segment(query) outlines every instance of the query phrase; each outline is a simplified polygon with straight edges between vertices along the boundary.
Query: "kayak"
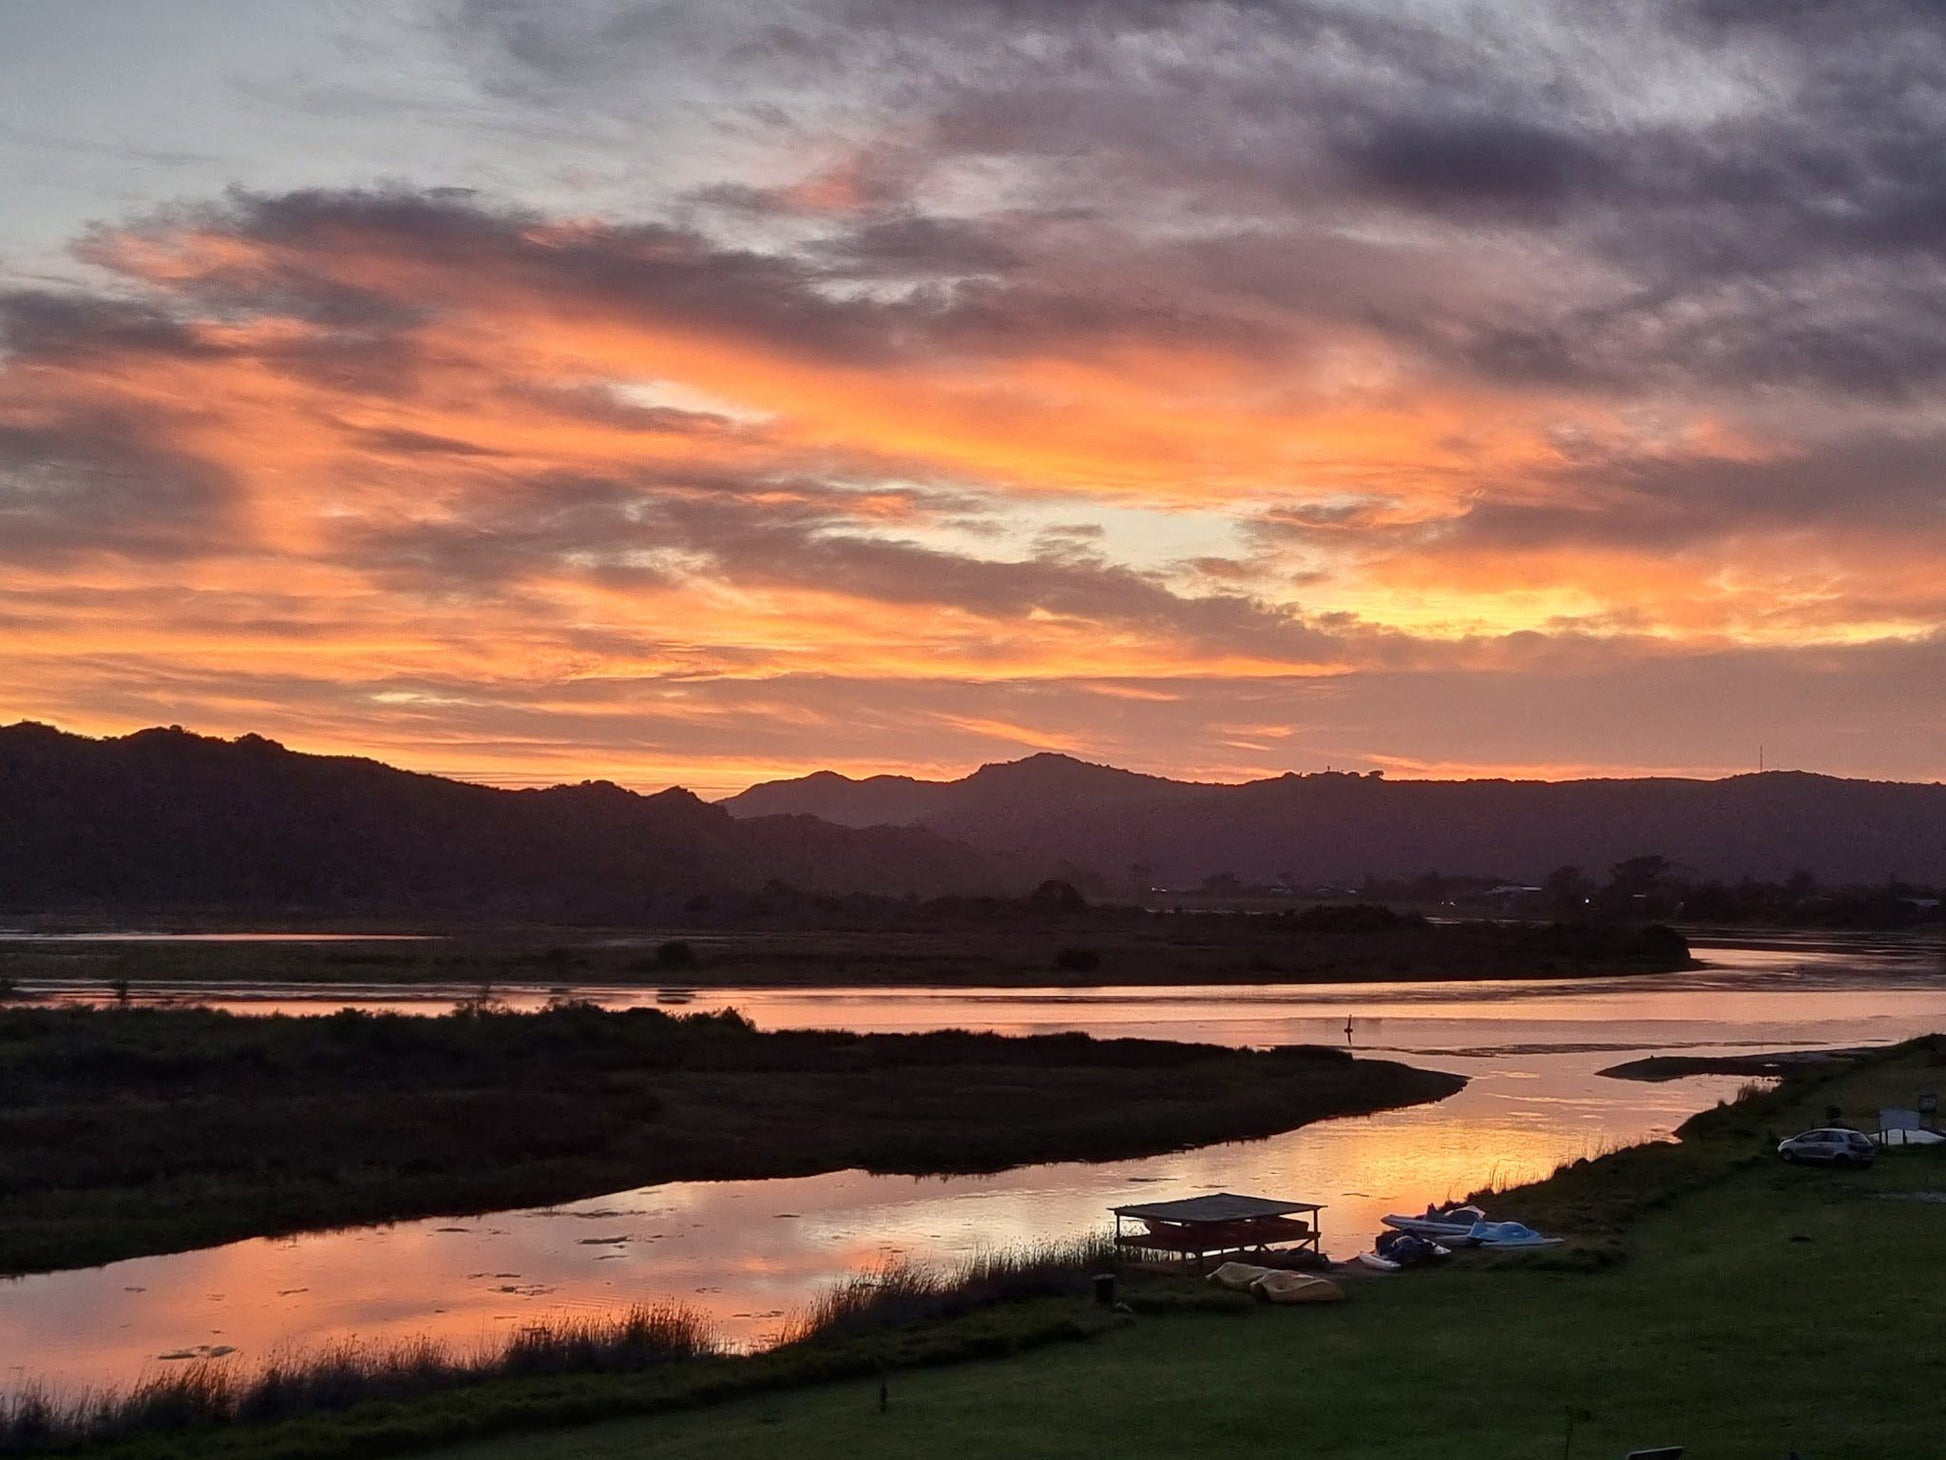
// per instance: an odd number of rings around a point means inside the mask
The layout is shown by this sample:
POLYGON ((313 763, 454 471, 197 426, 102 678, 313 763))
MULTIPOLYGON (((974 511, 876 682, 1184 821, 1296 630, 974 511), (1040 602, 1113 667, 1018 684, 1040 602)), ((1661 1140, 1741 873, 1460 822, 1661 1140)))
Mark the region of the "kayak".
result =
POLYGON ((1381 1218, 1382 1224, 1397 1231, 1405 1232, 1447 1245, 1469 1243, 1474 1228, 1482 1223, 1484 1217, 1472 1208, 1470 1214, 1458 1220, 1397 1215, 1387 1215, 1381 1218))
POLYGON ((1545 1236, 1518 1222, 1482 1222, 1476 1224, 1469 1234, 1470 1240, 1482 1249, 1503 1250, 1559 1245, 1563 1239, 1545 1236))
POLYGON ((1271 1269, 1250 1290, 1272 1304, 1302 1304, 1341 1301, 1346 1297, 1344 1290, 1335 1283, 1313 1274, 1271 1269))

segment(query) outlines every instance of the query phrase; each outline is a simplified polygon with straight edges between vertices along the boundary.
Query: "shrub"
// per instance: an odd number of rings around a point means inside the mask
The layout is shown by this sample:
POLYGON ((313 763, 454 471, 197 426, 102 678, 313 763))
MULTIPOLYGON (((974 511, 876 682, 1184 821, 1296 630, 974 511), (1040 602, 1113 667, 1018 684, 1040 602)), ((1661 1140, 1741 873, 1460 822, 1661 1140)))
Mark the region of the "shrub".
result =
POLYGON ((1082 894, 1071 882, 1055 879, 1050 879, 1041 883, 1028 897, 1027 904, 1030 909, 1040 912, 1078 912, 1086 909, 1088 905, 1082 894))

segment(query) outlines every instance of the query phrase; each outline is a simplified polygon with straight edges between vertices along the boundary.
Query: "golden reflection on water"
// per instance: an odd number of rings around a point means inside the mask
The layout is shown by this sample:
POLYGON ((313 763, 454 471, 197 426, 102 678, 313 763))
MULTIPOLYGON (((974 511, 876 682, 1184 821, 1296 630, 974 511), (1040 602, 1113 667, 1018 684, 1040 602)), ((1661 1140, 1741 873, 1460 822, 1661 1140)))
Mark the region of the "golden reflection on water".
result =
POLYGON ((1670 1132, 1688 1113, 1734 1093, 1741 1079, 1711 1076, 1652 1086, 1598 1075, 1637 1048, 1713 1049, 1890 1039, 1946 1025, 1946 990, 1899 979, 1864 985, 1671 988, 1652 979, 1461 993, 1451 985, 1319 990, 879 991, 738 991, 697 997, 692 1008, 738 1005, 765 1027, 820 1025, 884 1030, 968 1026, 1022 1033, 1059 1029, 1254 1044, 1342 1041, 1348 1007, 1357 1047, 1468 1075, 1469 1087, 1445 1102, 1367 1117, 1330 1121, 1268 1139, 1119 1162, 1046 1164, 985 1176, 916 1179, 849 1172, 763 1182, 677 1183, 543 1209, 237 1243, 209 1250, 21 1280, 0 1286, 0 1384, 37 1375, 66 1387, 127 1382, 168 1354, 225 1345, 240 1365, 351 1334, 382 1341, 429 1333, 462 1348, 492 1342, 533 1319, 674 1297, 702 1309, 730 1341, 755 1346, 776 1336, 785 1314, 837 1276, 886 1261, 948 1259, 982 1249, 1104 1230, 1110 1204, 1222 1188, 1324 1202, 1324 1247, 1341 1258, 1368 1246, 1383 1213, 1547 1174, 1557 1163, 1670 1132))

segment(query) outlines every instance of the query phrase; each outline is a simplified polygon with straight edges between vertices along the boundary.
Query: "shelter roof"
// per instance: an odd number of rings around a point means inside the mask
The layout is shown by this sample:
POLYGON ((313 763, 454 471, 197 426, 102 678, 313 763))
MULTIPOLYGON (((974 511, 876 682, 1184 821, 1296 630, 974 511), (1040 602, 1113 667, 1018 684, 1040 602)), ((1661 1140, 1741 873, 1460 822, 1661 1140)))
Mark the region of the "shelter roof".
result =
POLYGON ((1227 1193, 1218 1193, 1170 1201, 1120 1206, 1110 1209, 1118 1216, 1186 1223, 1224 1222, 1248 1218, 1281 1216, 1293 1213, 1322 1211, 1322 1207, 1317 1204, 1227 1193))

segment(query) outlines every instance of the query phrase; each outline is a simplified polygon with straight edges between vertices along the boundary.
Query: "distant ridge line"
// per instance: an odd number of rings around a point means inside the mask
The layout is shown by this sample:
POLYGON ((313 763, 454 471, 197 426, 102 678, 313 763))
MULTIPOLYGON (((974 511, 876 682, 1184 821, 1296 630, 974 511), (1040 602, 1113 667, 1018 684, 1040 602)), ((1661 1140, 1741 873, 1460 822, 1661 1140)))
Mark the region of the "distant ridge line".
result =
POLYGON ((738 816, 795 811, 846 825, 921 827, 998 857, 1035 855, 1102 871, 1132 884, 1143 867, 1170 884, 1228 872, 1253 881, 1355 885, 1366 877, 1414 877, 1433 871, 1507 875, 1531 882, 1564 865, 1597 873, 1628 857, 1657 853, 1706 878, 1782 878, 1800 870, 1836 882, 1946 881, 1946 785, 1864 780, 1797 770, 1746 771, 1720 777, 1594 777, 1555 781, 1502 778, 1400 780, 1349 772, 1296 773, 1237 783, 1179 781, 1133 773, 1051 752, 982 767, 954 781, 879 776, 860 780, 829 772, 760 784, 719 803, 738 816))

